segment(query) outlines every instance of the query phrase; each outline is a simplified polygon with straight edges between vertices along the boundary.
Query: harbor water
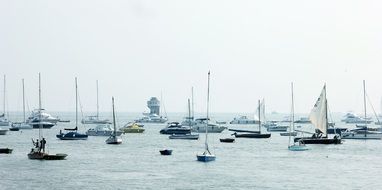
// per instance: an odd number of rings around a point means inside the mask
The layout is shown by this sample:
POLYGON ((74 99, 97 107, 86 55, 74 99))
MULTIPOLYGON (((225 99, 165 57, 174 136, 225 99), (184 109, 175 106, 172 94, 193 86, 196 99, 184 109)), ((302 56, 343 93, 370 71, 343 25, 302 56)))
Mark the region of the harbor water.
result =
MULTIPOLYGON (((122 135, 123 144, 119 145, 108 145, 104 142, 108 137, 98 137, 90 136, 88 140, 70 141, 59 140, 54 136, 66 127, 73 127, 75 115, 71 113, 67 113, 60 118, 72 120, 70 123, 60 123, 52 128, 43 130, 43 135, 47 140, 47 148, 50 154, 63 153, 69 154, 65 161, 47 161, 29 160, 26 155, 32 148, 32 138, 37 138, 39 130, 8 131, 7 135, 0 136, 0 147, 8 147, 13 149, 13 154, 0 154, 0 189, 109 189, 380 189, 382 185, 380 178, 382 151, 382 140, 346 140, 340 145, 307 145, 311 150, 300 152, 288 151, 288 137, 283 137, 274 131, 270 139, 246 139, 237 138, 234 143, 220 143, 219 138, 231 137, 232 132, 227 130, 217 134, 209 134, 208 138, 210 148, 217 158, 214 162, 204 163, 196 161, 196 153, 203 153, 205 135, 200 133, 200 139, 196 141, 182 140, 170 140, 167 135, 159 135, 159 130, 165 127, 165 124, 145 124, 145 132, 141 134, 126 134, 122 135), (173 156, 160 156, 159 149, 173 149, 173 156)), ((140 114, 119 113, 117 118, 120 127, 127 122, 137 118, 140 114)), ((237 114, 213 114, 211 116, 220 121, 231 121, 237 114)), ((239 128, 251 130, 258 130, 256 125, 228 125, 229 128, 239 128)), ((184 114, 169 114, 170 121, 181 121, 184 114)), ((92 125, 79 125, 79 131, 84 132, 92 125)), ((338 121, 335 126, 342 127, 354 127, 338 121)), ((268 118, 281 119, 283 114, 279 114, 268 118)), ((301 128, 313 131, 312 126, 306 125, 301 128)))

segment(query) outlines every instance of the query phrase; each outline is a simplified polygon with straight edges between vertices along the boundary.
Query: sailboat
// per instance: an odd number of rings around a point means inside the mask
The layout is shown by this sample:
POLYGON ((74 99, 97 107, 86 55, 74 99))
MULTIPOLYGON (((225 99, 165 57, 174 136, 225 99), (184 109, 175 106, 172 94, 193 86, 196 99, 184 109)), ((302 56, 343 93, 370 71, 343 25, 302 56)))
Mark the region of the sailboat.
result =
MULTIPOLYGON (((57 154, 49 154, 45 152, 46 141, 44 137, 43 136, 42 131, 43 127, 42 123, 40 123, 39 134, 39 138, 37 142, 36 143, 32 140, 34 146, 32 147, 31 152, 27 154, 27 155, 29 159, 46 160, 62 160, 66 158, 67 156, 67 154, 61 154, 63 153, 57 154)), ((41 76, 39 72, 39 110, 41 110, 41 76)), ((41 113, 40 116, 41 118, 41 113)))
POLYGON ((270 132, 269 134, 262 134, 261 131, 261 122, 262 124, 260 117, 261 119, 261 104, 259 99, 258 101, 258 112, 259 122, 258 127, 259 125, 259 129, 258 133, 253 132, 245 133, 239 133, 235 132, 235 133, 231 135, 233 135, 237 138, 270 138, 271 136, 270 132))
POLYGON ((120 144, 122 143, 122 139, 117 135, 116 123, 115 114, 114 101, 114 97, 112 97, 112 101, 113 115, 113 120, 114 132, 112 134, 106 141, 107 144, 120 144))
MULTIPOLYGON (((6 116, 6 75, 4 75, 4 84, 3 88, 4 86, 3 97, 3 114, 0 115, 0 126, 9 126, 10 124, 10 123, 6 116)), ((6 130, 6 131, 9 129, 2 129, 2 130, 6 130)), ((1 127, 0 129, 1 130, 1 127)), ((5 135, 5 132, 4 133, 5 135)))
POLYGON ((98 88, 98 79, 96 82, 96 88, 97 94, 96 92, 97 98, 97 112, 95 116, 87 116, 86 120, 85 118, 81 120, 81 123, 84 124, 111 124, 111 122, 107 119, 100 119, 99 116, 99 105, 98 88))
POLYGON ((60 133, 55 136, 61 140, 87 140, 88 136, 87 134, 82 134, 77 132, 78 130, 78 91, 77 80, 77 76, 75 79, 76 103, 76 127, 74 128, 65 128, 64 130, 68 131, 67 133, 63 133, 60 129, 60 133))
POLYGON ((371 140, 381 140, 382 138, 382 132, 378 131, 372 131, 368 129, 367 125, 368 123, 366 117, 367 119, 366 104, 366 93, 365 80, 363 80, 364 106, 364 115, 365 121, 364 125, 360 128, 348 131, 342 133, 342 138, 345 139, 352 139, 371 140))
POLYGON ((210 72, 208 72, 208 82, 207 99, 207 117, 205 131, 205 151, 201 154, 197 154, 197 161, 205 162, 214 161, 216 158, 216 156, 212 154, 211 153, 208 146, 208 132, 207 128, 209 119, 209 99, 210 81, 210 72))
POLYGON ((292 107, 292 119, 290 123, 291 126, 289 128, 289 134, 288 149, 292 151, 304 151, 310 149, 306 147, 305 144, 301 143, 301 140, 297 145, 293 140, 293 144, 291 146, 291 138, 294 131, 294 102, 293 87, 293 83, 291 83, 291 87, 292 107))
MULTIPOLYGON (((189 120, 189 128, 182 127, 178 127, 177 129, 177 133, 169 136, 169 139, 177 139, 194 140, 198 140, 199 138, 199 134, 192 134, 193 121, 191 120, 189 120), (183 131, 185 132, 180 133, 178 132, 183 131)), ((191 112, 190 103, 190 99, 188 99, 188 118, 191 118, 191 112)))
POLYGON ((318 99, 317 100, 310 114, 309 119, 310 119, 312 124, 316 127, 315 133, 310 137, 302 137, 294 138, 294 142, 300 142, 306 144, 341 144, 341 138, 337 135, 334 136, 334 138, 329 138, 328 135, 328 111, 327 107, 326 88, 326 84, 325 84, 318 99))
POLYGON ((23 122, 15 123, 13 123, 11 128, 10 129, 10 130, 15 129, 33 129, 33 127, 26 122, 25 109, 25 92, 24 83, 24 79, 22 79, 22 83, 23 99, 23 122))

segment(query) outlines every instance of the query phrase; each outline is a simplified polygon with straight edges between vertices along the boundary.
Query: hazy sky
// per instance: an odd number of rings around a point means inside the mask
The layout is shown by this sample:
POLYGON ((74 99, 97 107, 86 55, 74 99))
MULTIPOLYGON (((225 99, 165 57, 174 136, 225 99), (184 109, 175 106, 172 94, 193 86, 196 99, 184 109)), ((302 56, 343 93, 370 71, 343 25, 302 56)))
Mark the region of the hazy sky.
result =
POLYGON ((366 79, 367 91, 375 107, 379 112, 382 93, 382 1, 322 0, 318 1, 296 0, 292 1, 278 0, 219 0, 213 1, 205 0, 173 1, 155 0, 150 1, 138 0, 85 0, 35 1, 1 0, 0 7, 0 74, 7 74, 8 110, 22 110, 21 78, 25 78, 28 102, 31 108, 38 106, 38 72, 42 73, 43 106, 50 111, 75 111, 74 77, 78 76, 81 103, 85 111, 96 110, 96 93, 95 80, 99 80, 101 110, 107 111, 111 110, 111 96, 115 96, 118 111, 141 112, 147 110, 146 101, 152 96, 160 97, 162 91, 167 112, 187 112, 187 99, 191 94, 191 86, 194 86, 196 111, 205 112, 207 73, 211 69, 211 112, 254 112, 258 99, 265 97, 268 111, 290 112, 290 82, 295 81, 296 112, 309 113, 326 81, 330 110, 335 111, 348 111, 363 112, 362 79, 366 79))

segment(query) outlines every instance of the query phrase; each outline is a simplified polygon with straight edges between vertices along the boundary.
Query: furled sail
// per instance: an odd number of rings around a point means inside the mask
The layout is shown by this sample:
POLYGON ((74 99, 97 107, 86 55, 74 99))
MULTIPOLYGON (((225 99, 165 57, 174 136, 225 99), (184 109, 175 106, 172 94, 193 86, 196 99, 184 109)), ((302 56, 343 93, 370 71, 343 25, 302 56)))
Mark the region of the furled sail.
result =
POLYGON ((318 129, 325 135, 327 135, 327 109, 326 90, 326 85, 324 85, 324 86, 321 93, 312 110, 309 116, 309 118, 314 126, 318 129))

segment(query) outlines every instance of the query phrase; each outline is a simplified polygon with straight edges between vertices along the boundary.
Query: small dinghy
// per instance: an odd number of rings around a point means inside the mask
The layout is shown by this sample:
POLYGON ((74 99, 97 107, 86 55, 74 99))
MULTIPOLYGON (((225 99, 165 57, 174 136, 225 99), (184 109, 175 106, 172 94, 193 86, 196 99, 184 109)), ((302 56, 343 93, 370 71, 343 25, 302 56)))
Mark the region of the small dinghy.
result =
POLYGON ((236 140, 233 138, 224 138, 219 140, 221 141, 219 142, 228 143, 232 143, 236 140))
POLYGON ((159 151, 161 155, 171 155, 172 154, 172 150, 166 149, 162 150, 159 151))
POLYGON ((11 154, 13 150, 14 149, 6 148, 0 148, 0 154, 11 154))

